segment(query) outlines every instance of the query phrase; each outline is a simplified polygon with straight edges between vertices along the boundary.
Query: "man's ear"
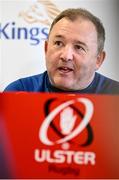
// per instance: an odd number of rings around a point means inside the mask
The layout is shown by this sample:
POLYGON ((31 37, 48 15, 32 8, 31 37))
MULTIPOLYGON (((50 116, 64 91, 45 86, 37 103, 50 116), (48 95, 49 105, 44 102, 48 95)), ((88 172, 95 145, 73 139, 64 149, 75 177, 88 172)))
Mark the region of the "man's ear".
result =
POLYGON ((96 70, 98 70, 102 64, 104 60, 106 55, 105 51, 101 51, 98 55, 97 57, 96 66, 96 70))
POLYGON ((48 42, 46 39, 44 46, 45 54, 47 52, 48 42))

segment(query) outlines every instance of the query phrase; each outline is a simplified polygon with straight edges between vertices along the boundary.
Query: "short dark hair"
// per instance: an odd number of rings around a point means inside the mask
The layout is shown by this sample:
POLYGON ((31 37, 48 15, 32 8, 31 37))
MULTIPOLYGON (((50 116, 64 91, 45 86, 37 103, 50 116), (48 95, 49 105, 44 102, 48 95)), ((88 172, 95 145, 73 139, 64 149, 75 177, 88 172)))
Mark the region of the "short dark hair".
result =
POLYGON ((97 33, 98 47, 98 52, 101 52, 102 51, 104 47, 105 37, 105 30, 102 23, 100 19, 93 15, 92 13, 85 9, 79 8, 71 8, 67 9, 63 11, 57 16, 56 17, 52 23, 50 28, 49 35, 53 27, 57 22, 63 18, 66 18, 72 21, 76 20, 79 16, 80 17, 87 20, 91 21, 94 25, 96 29, 97 33))

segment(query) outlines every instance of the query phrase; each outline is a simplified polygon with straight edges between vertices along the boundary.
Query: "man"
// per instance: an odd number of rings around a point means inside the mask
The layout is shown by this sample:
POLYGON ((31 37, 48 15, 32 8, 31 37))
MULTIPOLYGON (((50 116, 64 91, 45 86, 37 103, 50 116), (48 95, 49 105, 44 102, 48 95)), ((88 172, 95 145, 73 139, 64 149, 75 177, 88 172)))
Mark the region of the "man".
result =
POLYGON ((12 83, 6 87, 5 91, 16 91, 39 92, 66 92, 79 93, 114 94, 119 94, 119 83, 104 76, 96 72, 99 69, 103 62, 105 57, 104 47, 105 35, 105 31, 103 26, 100 20, 88 11, 83 9, 77 8, 79 9, 69 9, 65 10, 58 15, 54 20, 51 26, 49 34, 48 39, 45 43, 45 51, 46 63, 47 71, 41 74, 25 78, 20 79, 12 83))

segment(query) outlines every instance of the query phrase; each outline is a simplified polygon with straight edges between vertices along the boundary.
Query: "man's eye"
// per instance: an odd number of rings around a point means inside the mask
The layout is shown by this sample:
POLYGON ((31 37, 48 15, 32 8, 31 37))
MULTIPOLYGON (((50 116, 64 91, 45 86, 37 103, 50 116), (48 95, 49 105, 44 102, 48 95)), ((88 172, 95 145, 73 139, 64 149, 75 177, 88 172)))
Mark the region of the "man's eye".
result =
POLYGON ((60 46, 62 46, 64 44, 60 41, 55 41, 55 45, 60 46))
POLYGON ((75 45, 75 49, 78 50, 79 50, 82 51, 80 50, 85 51, 85 50, 82 46, 78 45, 75 45))

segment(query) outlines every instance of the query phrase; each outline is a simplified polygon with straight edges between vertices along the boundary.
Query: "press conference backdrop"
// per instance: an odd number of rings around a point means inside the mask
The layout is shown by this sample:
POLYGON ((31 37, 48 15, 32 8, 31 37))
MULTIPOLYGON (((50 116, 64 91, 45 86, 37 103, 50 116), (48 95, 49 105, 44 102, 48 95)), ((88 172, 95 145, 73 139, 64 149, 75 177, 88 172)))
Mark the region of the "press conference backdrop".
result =
POLYGON ((75 8, 79 7, 86 8, 97 16, 101 19, 104 25, 106 32, 106 38, 105 49, 107 53, 106 58, 100 70, 98 71, 116 80, 119 80, 119 73, 118 69, 119 65, 119 61, 118 56, 119 48, 118 44, 119 40, 118 31, 119 33, 119 25, 118 21, 119 11, 119 0, 16 0, 0 0, 0 92, 11 82, 19 78, 28 76, 43 72, 47 68, 45 68, 44 45, 44 41, 47 37, 50 25, 53 20, 58 13, 67 8, 75 8))

